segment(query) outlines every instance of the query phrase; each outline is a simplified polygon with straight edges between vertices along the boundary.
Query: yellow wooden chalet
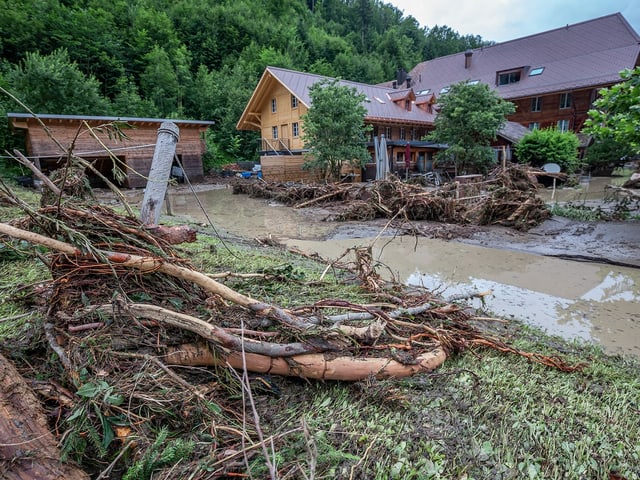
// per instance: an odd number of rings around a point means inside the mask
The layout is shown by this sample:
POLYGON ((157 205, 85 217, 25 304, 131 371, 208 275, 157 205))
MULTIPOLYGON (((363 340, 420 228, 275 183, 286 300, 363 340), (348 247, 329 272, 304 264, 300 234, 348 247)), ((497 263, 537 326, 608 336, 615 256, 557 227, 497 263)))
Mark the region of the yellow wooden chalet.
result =
MULTIPOLYGON (((308 89, 317 82, 329 78, 322 76, 269 66, 266 68, 237 125, 238 130, 260 131, 260 161, 264 178, 275 181, 315 180, 313 173, 302 169, 307 151, 302 138, 303 126, 302 117, 312 105, 308 89)), ((375 177, 374 139, 385 136, 392 170, 403 175, 407 167, 415 171, 425 169, 440 146, 422 139, 432 127, 435 116, 432 107, 436 100, 434 95, 417 95, 410 86, 410 79, 408 85, 380 86, 344 81, 338 83, 355 89, 366 97, 365 106, 367 110, 365 122, 373 127, 367 146, 371 154, 371 162, 365 169, 354 172, 357 178, 371 179, 375 177)))

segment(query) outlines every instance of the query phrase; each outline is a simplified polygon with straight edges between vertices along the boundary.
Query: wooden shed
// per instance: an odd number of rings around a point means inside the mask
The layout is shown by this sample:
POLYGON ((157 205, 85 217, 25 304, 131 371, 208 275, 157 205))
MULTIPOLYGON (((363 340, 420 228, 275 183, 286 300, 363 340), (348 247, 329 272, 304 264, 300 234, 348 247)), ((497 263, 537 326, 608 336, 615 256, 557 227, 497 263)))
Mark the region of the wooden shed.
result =
MULTIPOLYGON (((42 170, 46 173, 61 166, 67 152, 60 148, 56 141, 66 149, 72 149, 73 154, 92 162, 99 171, 110 180, 114 180, 113 168, 116 163, 126 174, 125 180, 119 183, 122 187, 136 188, 145 186, 153 157, 158 130, 163 122, 173 122, 179 129, 179 140, 176 146, 176 155, 175 166, 181 164, 189 181, 201 181, 203 177, 203 168, 202 157, 206 150, 204 132, 215 122, 206 121, 142 118, 40 114, 36 116, 24 113, 8 113, 9 120, 14 131, 21 130, 25 132, 27 156, 31 159, 38 161, 42 170), (116 135, 107 127, 114 124, 126 126, 120 130, 126 137, 116 135)), ((92 175, 88 171, 90 180, 94 186, 101 186, 99 177, 92 175)))

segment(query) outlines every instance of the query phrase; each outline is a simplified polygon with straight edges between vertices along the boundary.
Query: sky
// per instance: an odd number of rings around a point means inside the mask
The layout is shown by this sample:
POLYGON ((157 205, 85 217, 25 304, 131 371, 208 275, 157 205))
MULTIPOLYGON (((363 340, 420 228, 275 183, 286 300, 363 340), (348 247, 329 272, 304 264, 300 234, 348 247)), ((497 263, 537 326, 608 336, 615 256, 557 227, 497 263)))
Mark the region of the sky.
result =
POLYGON ((383 0, 383 3, 391 4, 404 12, 404 16, 413 16, 423 28, 446 25, 462 35, 480 35, 483 40, 501 42, 514 39, 615 13, 620 12, 637 32, 640 33, 640 1, 636 0, 383 0))

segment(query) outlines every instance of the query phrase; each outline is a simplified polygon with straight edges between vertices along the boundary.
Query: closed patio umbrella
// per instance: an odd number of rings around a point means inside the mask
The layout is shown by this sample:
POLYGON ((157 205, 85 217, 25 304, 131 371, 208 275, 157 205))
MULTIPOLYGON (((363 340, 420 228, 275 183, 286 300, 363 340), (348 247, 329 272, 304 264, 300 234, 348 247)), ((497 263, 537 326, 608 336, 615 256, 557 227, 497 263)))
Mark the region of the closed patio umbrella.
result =
POLYGON ((385 179, 389 171, 388 162, 387 143, 384 135, 381 135, 379 145, 377 150, 378 152, 377 165, 376 176, 376 180, 380 180, 385 179))

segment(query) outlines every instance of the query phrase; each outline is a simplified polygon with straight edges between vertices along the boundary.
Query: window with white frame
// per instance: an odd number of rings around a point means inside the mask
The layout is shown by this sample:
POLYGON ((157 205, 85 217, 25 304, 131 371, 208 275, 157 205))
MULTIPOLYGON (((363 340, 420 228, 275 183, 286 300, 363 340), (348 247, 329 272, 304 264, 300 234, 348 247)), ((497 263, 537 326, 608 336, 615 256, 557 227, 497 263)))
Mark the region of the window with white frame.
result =
POLYGON ((529 130, 536 130, 540 128, 540 123, 538 122, 530 122, 528 126, 529 130))
POLYGON ((400 130, 400 140, 405 140, 406 138, 406 132, 404 127, 401 127, 400 130))
POLYGON ((292 94, 291 97, 291 108, 294 109, 298 107, 298 100, 296 96, 292 94))
POLYGON ((531 101, 531 111, 534 112, 540 112, 542 108, 542 97, 537 96, 539 97, 533 97, 531 101))
POLYGON ((272 138, 274 139, 278 139, 278 127, 276 126, 272 126, 272 138))
POLYGON ((273 113, 277 112, 277 103, 276 98, 272 98, 271 103, 271 112, 273 113))
POLYGON ((295 138, 299 137, 299 124, 298 122, 294 122, 293 124, 292 122, 292 133, 294 138, 295 138))
POLYGON ((569 120, 567 119, 562 119, 557 122, 557 129, 562 132, 567 132, 569 129, 569 120))
POLYGON ((390 140, 392 137, 392 131, 391 127, 385 127, 385 136, 387 140, 390 140))
POLYGON ((572 103, 572 97, 571 93, 562 93, 560 97, 560 103, 559 108, 562 109, 570 108, 572 103))

